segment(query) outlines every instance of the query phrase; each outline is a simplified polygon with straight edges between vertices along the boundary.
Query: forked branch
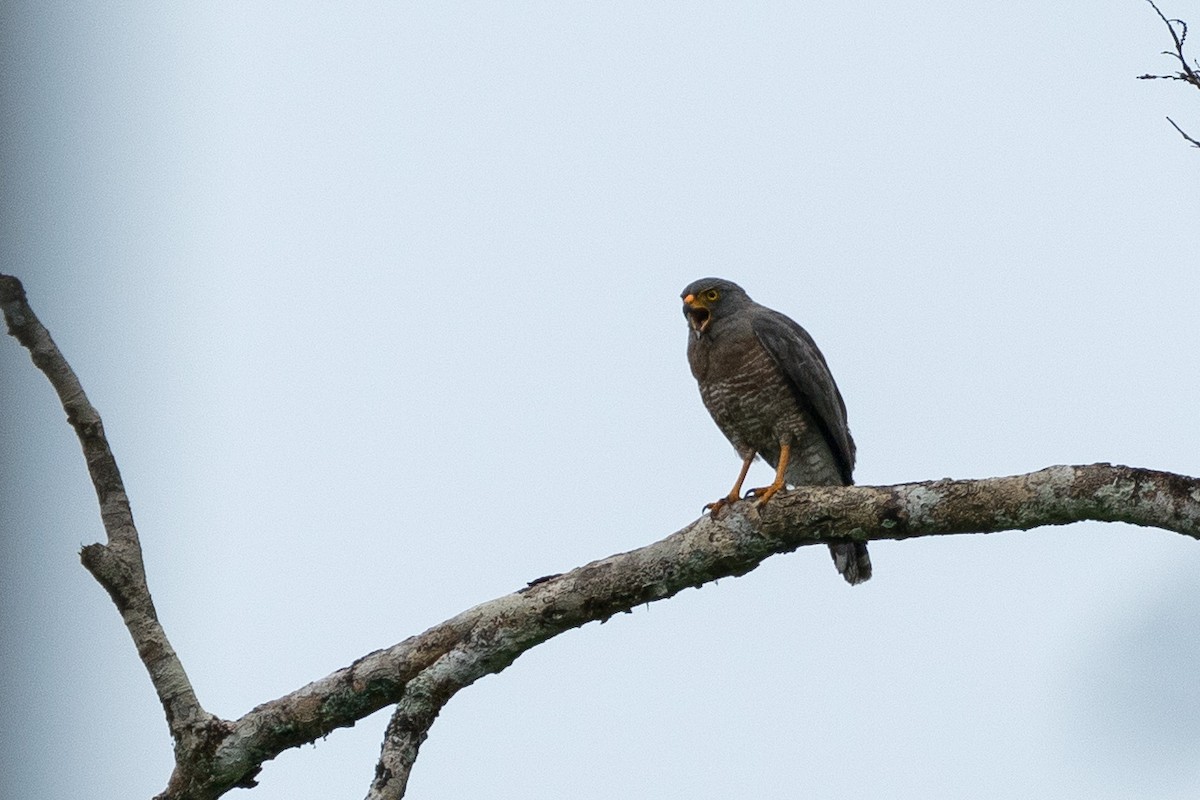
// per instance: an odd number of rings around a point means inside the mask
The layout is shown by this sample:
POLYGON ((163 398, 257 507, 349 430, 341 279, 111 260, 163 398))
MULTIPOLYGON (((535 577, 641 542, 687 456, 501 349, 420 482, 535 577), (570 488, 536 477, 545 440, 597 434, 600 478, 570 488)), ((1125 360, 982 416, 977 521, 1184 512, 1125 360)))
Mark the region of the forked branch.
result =
MULTIPOLYGON (((1184 50, 1188 33, 1188 24, 1180 19, 1168 19, 1152 0, 1147 1, 1168 28, 1174 47, 1173 51, 1163 51, 1162 55, 1167 55, 1178 62, 1180 69, 1174 73, 1158 75, 1154 74, 1145 74, 1138 76, 1139 79, 1148 80, 1162 79, 1183 81, 1200 90, 1200 62, 1189 62, 1184 50)), ((1200 141, 1188 134, 1168 116, 1167 120, 1183 138, 1193 146, 1200 148, 1200 141)))
POLYGON ((396 705, 367 800, 401 799, 419 749, 441 708, 458 691, 485 675, 500 672, 530 648, 563 632, 722 578, 747 574, 770 556, 829 541, 904 539, 924 536, 1021 530, 1086 520, 1117 521, 1169 530, 1200 540, 1200 479, 1169 473, 1107 464, 1052 467, 1028 474, 976 480, 945 480, 887 486, 811 487, 780 493, 761 511, 749 502, 735 502, 719 520, 703 517, 658 542, 532 582, 516 592, 485 602, 396 645, 366 655, 346 667, 231 721, 216 719, 202 709, 154 614, 131 513, 99 419, 47 332, 35 318, 16 279, 0 275, 0 299, 9 327, 53 384, 80 438, 99 497, 108 543, 84 548, 83 562, 109 592, 123 615, 162 702, 176 743, 176 768, 160 800, 211 800, 238 786, 252 786, 261 765, 287 749, 313 741, 387 706, 396 705))

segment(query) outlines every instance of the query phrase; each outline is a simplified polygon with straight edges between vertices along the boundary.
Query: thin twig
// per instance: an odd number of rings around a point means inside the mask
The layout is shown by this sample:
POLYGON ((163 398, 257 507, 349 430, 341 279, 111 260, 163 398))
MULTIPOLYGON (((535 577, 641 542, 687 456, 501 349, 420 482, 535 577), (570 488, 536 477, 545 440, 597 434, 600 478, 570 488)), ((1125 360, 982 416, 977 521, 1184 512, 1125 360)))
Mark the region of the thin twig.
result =
POLYGON ((1200 148, 1200 142, 1181 129, 1179 125, 1174 122, 1170 117, 1166 117, 1167 121, 1175 128, 1180 135, 1194 147, 1200 148))
MULTIPOLYGON (((1137 77, 1143 80, 1165 79, 1183 81, 1200 89, 1200 61, 1194 66, 1190 64, 1184 52, 1188 31, 1187 23, 1180 19, 1170 19, 1166 17, 1153 0, 1146 0, 1168 28, 1174 45, 1174 51, 1163 51, 1162 54, 1177 60, 1180 66, 1180 71, 1166 75, 1144 74, 1137 77)), ((1167 120, 1183 138, 1193 146, 1200 148, 1200 142, 1187 133, 1168 116, 1167 120)))

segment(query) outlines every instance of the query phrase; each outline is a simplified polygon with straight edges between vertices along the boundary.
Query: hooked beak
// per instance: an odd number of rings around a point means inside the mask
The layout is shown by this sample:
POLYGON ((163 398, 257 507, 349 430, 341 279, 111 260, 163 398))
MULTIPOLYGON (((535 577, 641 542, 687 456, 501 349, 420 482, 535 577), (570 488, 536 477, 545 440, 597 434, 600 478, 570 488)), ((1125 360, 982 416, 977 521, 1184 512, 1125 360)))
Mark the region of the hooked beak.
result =
POLYGON ((697 338, 705 331, 711 322, 711 313, 707 307, 698 297, 692 294, 688 294, 683 299, 683 312, 688 321, 689 325, 697 338))

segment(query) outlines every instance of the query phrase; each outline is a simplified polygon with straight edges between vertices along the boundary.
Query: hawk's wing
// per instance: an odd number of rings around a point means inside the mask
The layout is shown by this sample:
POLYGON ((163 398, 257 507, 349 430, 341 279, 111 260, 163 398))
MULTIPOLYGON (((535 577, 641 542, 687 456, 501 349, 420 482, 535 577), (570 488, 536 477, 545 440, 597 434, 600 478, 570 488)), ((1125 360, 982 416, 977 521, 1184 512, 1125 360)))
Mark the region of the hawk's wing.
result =
POLYGON ((760 305, 752 321, 752 328, 759 341, 784 374, 801 408, 811 415, 828 443, 846 483, 852 483, 852 472, 855 460, 855 446, 847 425, 845 405, 823 356, 810 336, 798 323, 778 312, 760 305))

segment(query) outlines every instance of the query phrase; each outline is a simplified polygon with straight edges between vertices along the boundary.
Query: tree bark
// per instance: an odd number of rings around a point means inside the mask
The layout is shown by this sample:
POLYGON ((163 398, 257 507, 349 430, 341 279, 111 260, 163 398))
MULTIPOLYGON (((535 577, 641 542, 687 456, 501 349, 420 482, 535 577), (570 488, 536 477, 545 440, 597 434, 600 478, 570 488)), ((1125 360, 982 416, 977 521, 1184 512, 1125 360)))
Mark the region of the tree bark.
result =
POLYGON ((563 574, 539 578, 519 590, 481 604, 393 646, 367 654, 346 667, 282 697, 264 703, 236 720, 221 720, 203 710, 157 618, 146 581, 137 534, 117 468, 100 421, 69 366, 28 305, 19 281, 0 275, 0 300, 11 334, 29 349, 34 362, 50 379, 80 440, 99 498, 108 543, 88 545, 81 554, 85 566, 108 591, 126 623, 162 703, 175 744, 176 767, 160 800, 211 800, 236 787, 251 787, 262 764, 290 748, 313 741, 387 706, 396 705, 367 800, 393 800, 402 797, 419 748, 442 707, 458 691, 487 674, 498 673, 529 649, 563 632, 722 578, 745 575, 768 558, 807 545, 1027 529, 1087 520, 1114 521, 1164 529, 1200 539, 1200 480, 1172 473, 1115 465, 1057 466, 1026 474, 974 480, 942 480, 886 486, 807 487, 779 493, 761 510, 748 500, 732 504, 719 520, 706 516, 650 545, 589 563, 563 574))

